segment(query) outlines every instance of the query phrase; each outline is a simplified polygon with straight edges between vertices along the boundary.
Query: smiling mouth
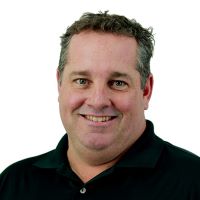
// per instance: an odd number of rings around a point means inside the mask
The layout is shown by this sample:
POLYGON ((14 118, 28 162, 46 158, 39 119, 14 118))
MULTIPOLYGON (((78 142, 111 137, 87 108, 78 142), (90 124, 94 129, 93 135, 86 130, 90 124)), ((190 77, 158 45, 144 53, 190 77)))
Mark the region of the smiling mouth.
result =
POLYGON ((115 116, 100 116, 86 115, 80 115, 82 116, 86 119, 90 121, 97 122, 106 122, 111 120, 117 117, 115 116))

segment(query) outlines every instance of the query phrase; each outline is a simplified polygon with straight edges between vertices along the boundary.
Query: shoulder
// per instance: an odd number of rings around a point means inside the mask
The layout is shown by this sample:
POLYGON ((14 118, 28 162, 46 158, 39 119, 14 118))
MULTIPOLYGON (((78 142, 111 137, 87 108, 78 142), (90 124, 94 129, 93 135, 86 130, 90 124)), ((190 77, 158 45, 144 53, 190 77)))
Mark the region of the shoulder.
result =
MULTIPOLYGON (((43 179, 44 175, 48 173, 49 176, 49 170, 43 171, 47 168, 39 168, 41 167, 36 164, 41 162, 42 160, 45 165, 45 163, 48 159, 52 157, 52 153, 55 151, 50 151, 50 152, 37 156, 28 158, 17 162, 11 165, 4 170, 0 175, 0 199, 30 199, 30 196, 33 195, 33 192, 36 188, 41 183, 44 178, 43 179)), ((46 182, 43 181, 45 186, 46 182)))
POLYGON ((174 145, 168 142, 164 141, 163 140, 164 143, 163 152, 161 157, 162 161, 169 169, 173 169, 177 174, 181 174, 185 176, 187 176, 187 174, 192 177, 196 177, 196 176, 200 177, 200 157, 189 151, 174 145))
POLYGON ((35 169, 34 164, 48 156, 52 154, 53 151, 52 151, 36 156, 24 159, 14 163, 7 167, 0 175, 0 185, 2 181, 9 178, 10 179, 14 178, 15 180, 18 177, 22 176, 29 173, 33 173, 31 172, 35 169))
POLYGON ((168 142, 164 141, 164 150, 166 154, 169 158, 173 159, 177 159, 181 162, 182 160, 182 162, 189 161, 193 163, 193 162, 199 164, 200 164, 200 157, 191 152, 187 150, 174 145, 168 142))

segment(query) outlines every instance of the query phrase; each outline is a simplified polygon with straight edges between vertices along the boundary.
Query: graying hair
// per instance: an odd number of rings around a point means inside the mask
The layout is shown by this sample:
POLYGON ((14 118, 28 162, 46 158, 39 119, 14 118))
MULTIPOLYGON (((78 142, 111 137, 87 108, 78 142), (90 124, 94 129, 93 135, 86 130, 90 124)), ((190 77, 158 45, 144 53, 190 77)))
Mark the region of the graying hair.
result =
POLYGON ((83 31, 90 30, 98 32, 111 33, 119 35, 122 35, 135 38, 138 44, 137 55, 137 64, 136 68, 140 74, 141 78, 141 88, 144 89, 147 79, 151 72, 150 69, 150 60, 153 55, 154 45, 154 38, 152 28, 144 28, 134 19, 131 20, 126 18, 125 16, 115 15, 117 14, 110 15, 107 10, 105 13, 100 12, 96 14, 92 13, 85 13, 81 16, 79 20, 74 22, 71 26, 67 28, 66 32, 61 37, 61 49, 58 70, 61 76, 65 66, 67 62, 67 57, 69 44, 73 35, 78 34, 83 31))

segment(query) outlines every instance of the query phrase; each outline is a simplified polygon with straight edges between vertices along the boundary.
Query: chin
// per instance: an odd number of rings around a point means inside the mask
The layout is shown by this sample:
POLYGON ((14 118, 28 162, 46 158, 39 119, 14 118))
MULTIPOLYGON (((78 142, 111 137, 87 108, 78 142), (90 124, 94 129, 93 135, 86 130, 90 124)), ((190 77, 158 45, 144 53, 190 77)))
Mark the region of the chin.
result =
POLYGON ((98 138, 91 138, 83 143, 85 143, 84 147, 85 146, 89 149, 98 151, 103 150, 107 148, 111 145, 111 142, 108 141, 108 138, 107 140, 100 138, 96 139, 98 138))

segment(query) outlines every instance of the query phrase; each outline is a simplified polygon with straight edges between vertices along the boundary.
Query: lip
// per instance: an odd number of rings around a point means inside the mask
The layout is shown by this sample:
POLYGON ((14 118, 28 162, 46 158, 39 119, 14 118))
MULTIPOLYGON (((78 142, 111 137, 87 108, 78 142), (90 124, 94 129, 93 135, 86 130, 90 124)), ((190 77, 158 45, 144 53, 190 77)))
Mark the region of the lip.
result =
MULTIPOLYGON (((83 116, 81 113, 80 117, 84 120, 85 120, 85 121, 89 126, 100 127, 106 127, 111 126, 112 122, 113 124, 114 122, 117 118, 117 116, 108 116, 112 118, 111 119, 107 121, 93 121, 86 118, 84 114, 83 116)), ((99 116, 95 115, 91 115, 89 116, 100 117, 109 117, 107 116, 101 116, 103 115, 99 116)))

